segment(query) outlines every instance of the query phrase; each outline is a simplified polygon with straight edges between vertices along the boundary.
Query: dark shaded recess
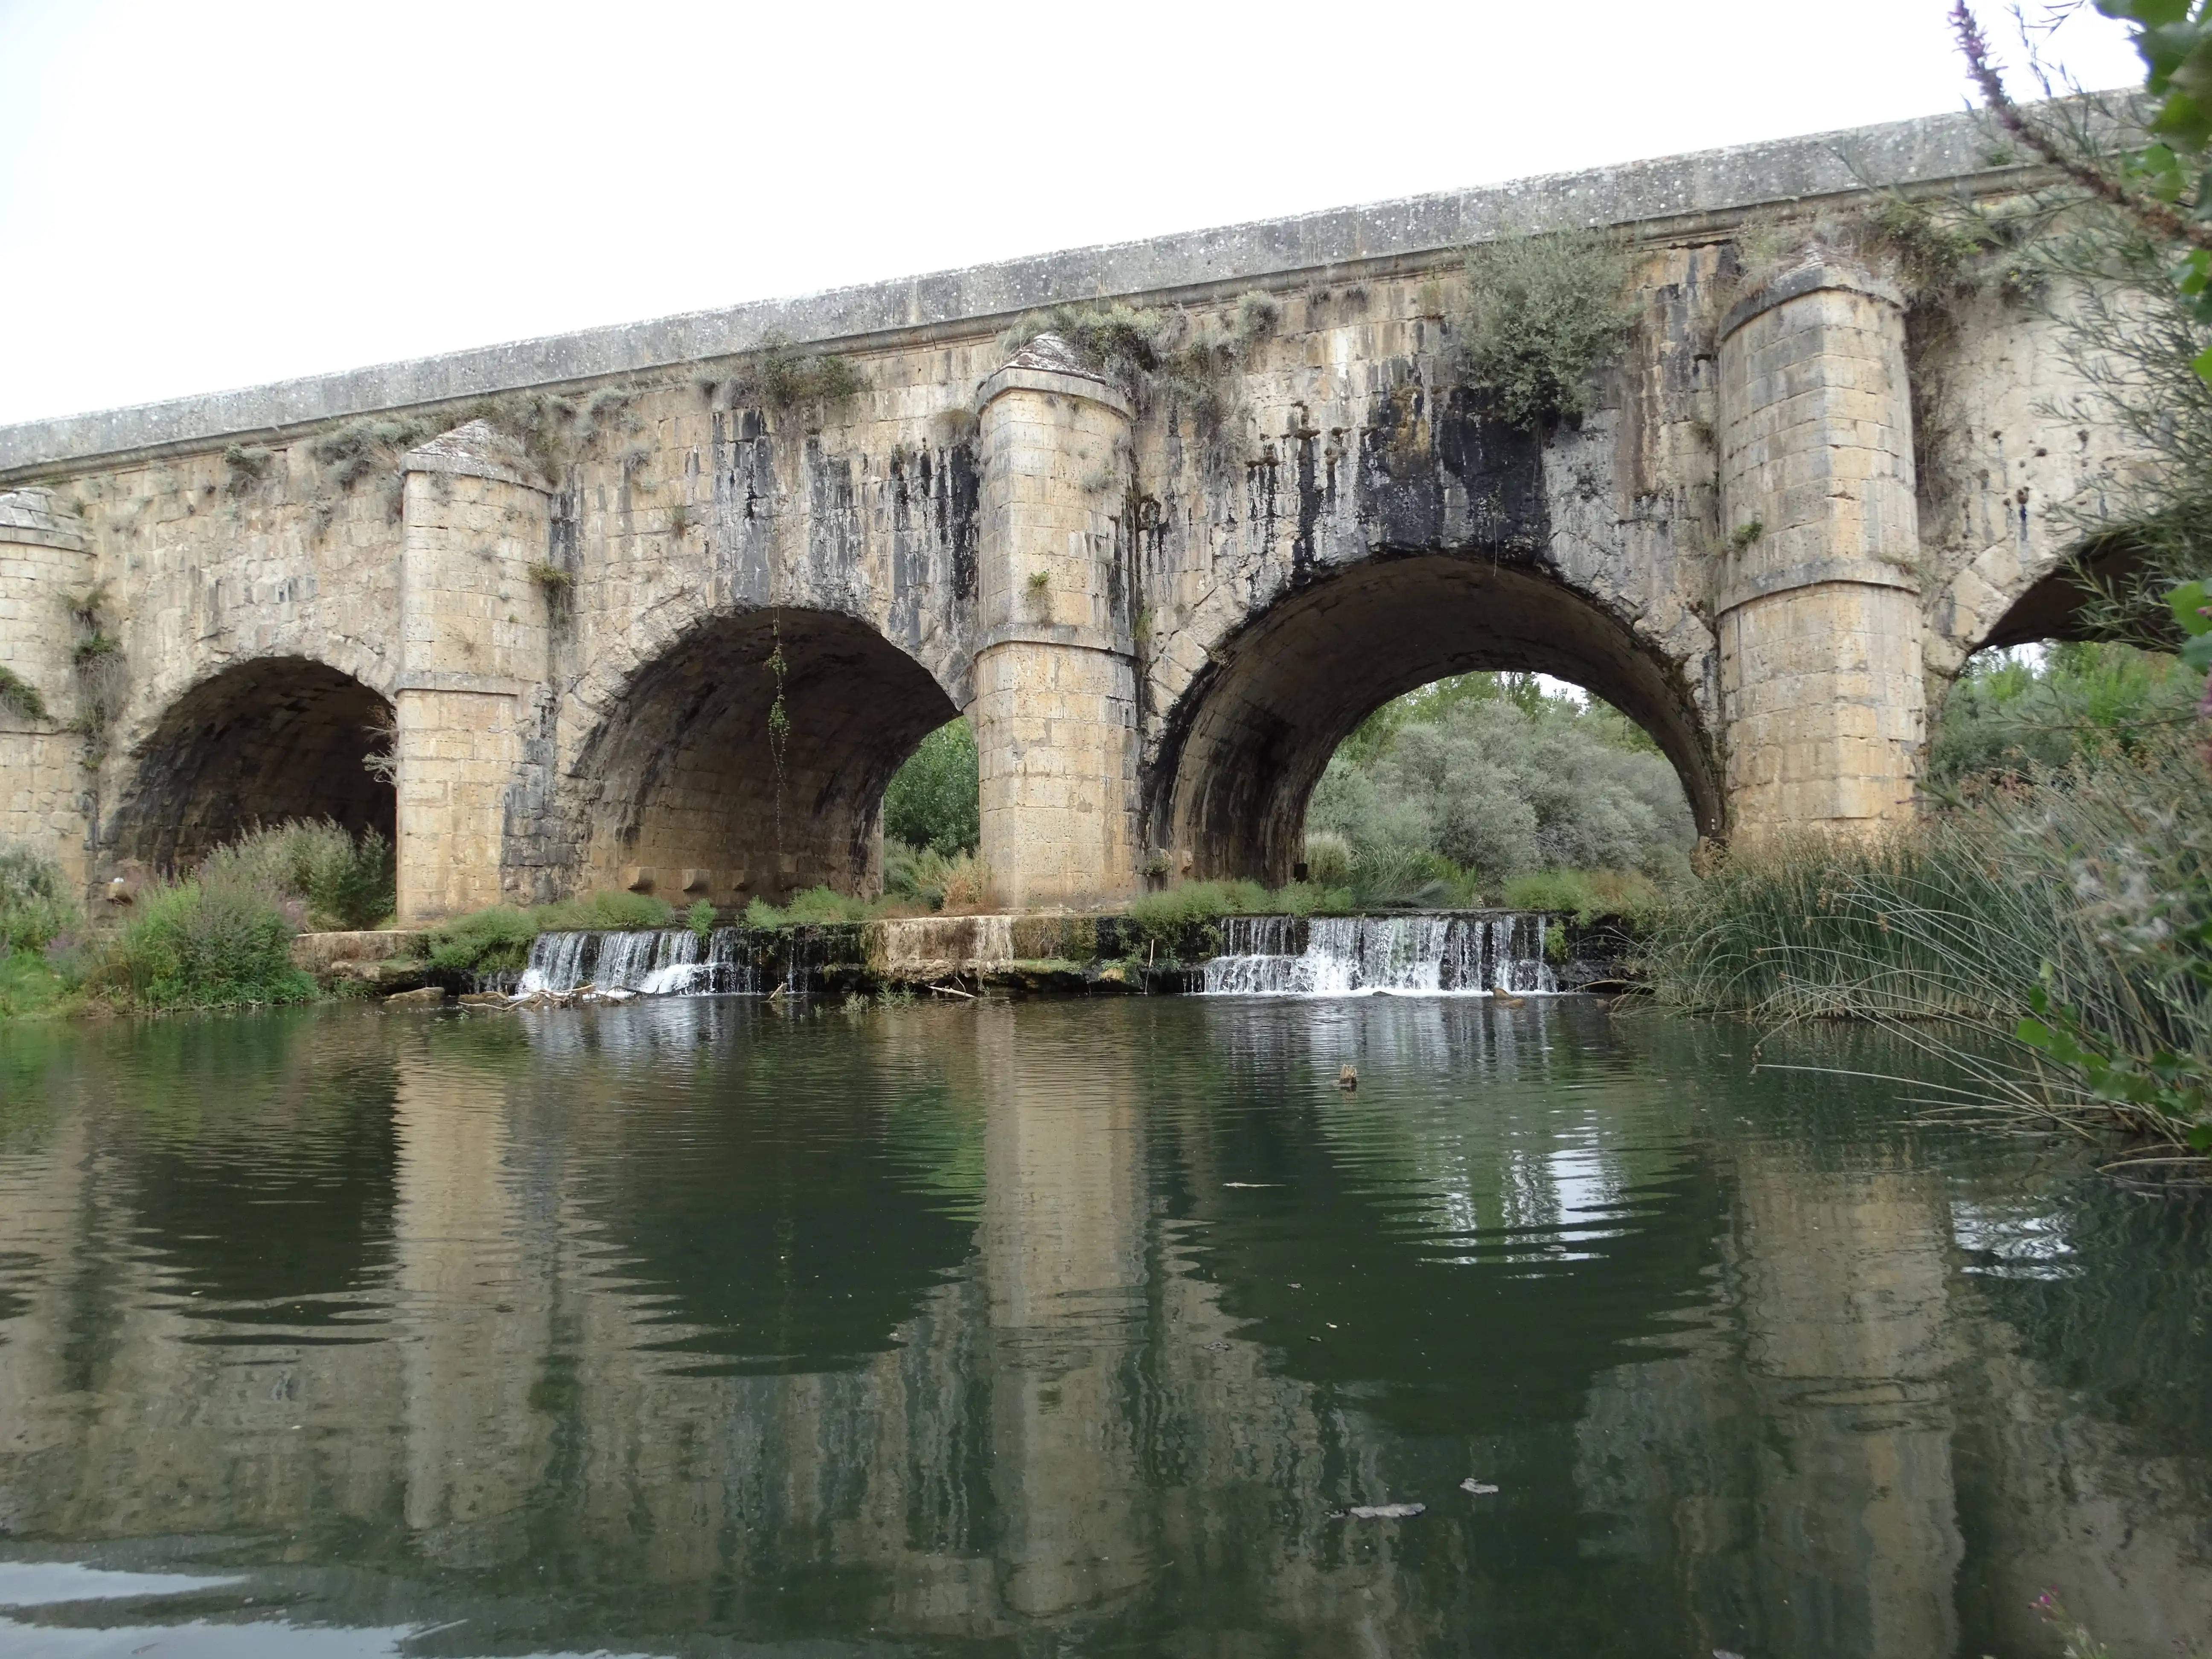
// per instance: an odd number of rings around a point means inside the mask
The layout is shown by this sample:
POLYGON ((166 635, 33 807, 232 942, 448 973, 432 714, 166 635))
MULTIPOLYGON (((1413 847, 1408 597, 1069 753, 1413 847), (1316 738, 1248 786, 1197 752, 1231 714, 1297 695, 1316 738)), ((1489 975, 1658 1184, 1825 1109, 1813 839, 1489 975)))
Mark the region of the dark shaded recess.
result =
POLYGON ((703 1328, 665 1344, 679 1370, 702 1375, 807 1373, 850 1369, 896 1346, 894 1332, 921 1312, 927 1295, 971 1255, 981 1172, 981 1115, 957 1109, 945 1085, 890 1073, 852 1048, 767 1033, 700 1078, 701 1107, 715 1122, 711 1135, 629 1134, 598 1204, 627 1283, 656 1304, 660 1322, 703 1328))
MULTIPOLYGON (((2141 551, 2122 541, 2061 566, 2029 586, 1980 644, 1983 648, 2002 648, 2049 641, 2086 641, 2108 636, 2090 624, 2084 610, 2102 598, 2100 587, 2124 599, 2145 574, 2141 551)), ((2154 633, 2172 634, 2170 617, 2157 611, 2146 618, 2154 633)), ((2171 642, 2177 647, 2181 641, 2175 633, 2171 642)))
MULTIPOLYGON (((155 1259, 177 1293, 198 1292, 182 1310, 190 1318, 254 1321, 234 1304, 261 1303, 272 1326, 341 1325, 360 1319, 358 1307, 326 1302, 378 1285, 390 1267, 398 1150, 396 1125, 397 1066, 387 1054, 357 1044, 349 1054, 330 1048, 308 1017, 252 1021, 178 1021, 149 1039, 136 1061, 155 1087, 125 1091, 119 1106, 129 1146, 128 1208, 137 1249, 155 1259)), ((210 1340, 251 1340, 227 1332, 210 1340)))
POLYGON ((310 659, 285 657, 255 659, 223 671, 181 695, 135 752, 132 781, 115 815, 111 834, 115 854, 167 872, 187 868, 213 848, 254 828, 299 818, 331 818, 355 835, 371 829, 391 841, 397 832, 394 787, 370 774, 363 763, 393 716, 391 703, 357 679, 310 659))
POLYGON ((884 786, 925 737, 959 712, 930 673, 862 620, 827 611, 761 609, 717 619, 696 629, 641 671, 583 748, 574 772, 589 793, 593 842, 609 842, 644 862, 751 869, 759 893, 827 884, 853 891, 869 871, 873 834, 884 786), (780 639, 787 667, 782 686, 789 732, 784 757, 782 823, 777 825, 776 769, 769 724, 778 683, 767 664, 780 639), (781 884, 769 867, 780 841, 798 864, 781 884))
POLYGON ((1373 545, 1386 550, 1423 550, 1476 542, 1486 551, 1534 556, 1547 544, 1549 522, 1538 437, 1497 417, 1488 394, 1448 387, 1431 396, 1419 384, 1408 384, 1377 401, 1373 419, 1358 434, 1356 505, 1373 545), (1464 502, 1454 502, 1455 488, 1464 495, 1464 502))
POLYGON ((1540 672, 1581 685, 1626 714, 1654 738, 1680 775, 1701 834, 1718 836, 1724 823, 1718 769, 1686 687, 1623 623, 1542 571, 1480 555, 1427 553, 1378 557, 1335 572, 1281 599, 1219 649, 1172 712, 1145 792, 1153 842, 1191 850, 1200 876, 1288 881, 1301 846, 1306 805, 1334 750, 1371 712, 1394 697, 1448 675, 1480 670, 1540 672))

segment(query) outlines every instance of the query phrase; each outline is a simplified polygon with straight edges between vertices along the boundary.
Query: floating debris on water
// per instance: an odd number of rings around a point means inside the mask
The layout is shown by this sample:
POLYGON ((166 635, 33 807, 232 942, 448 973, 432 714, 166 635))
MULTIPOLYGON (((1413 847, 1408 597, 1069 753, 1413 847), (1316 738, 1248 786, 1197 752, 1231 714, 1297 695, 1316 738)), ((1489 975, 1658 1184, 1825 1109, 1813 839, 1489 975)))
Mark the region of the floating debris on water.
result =
POLYGON ((1378 1505, 1355 1506, 1344 1512, 1351 1517, 1360 1519, 1389 1519, 1410 1518, 1425 1513, 1425 1505, 1419 1503, 1398 1503, 1378 1505))

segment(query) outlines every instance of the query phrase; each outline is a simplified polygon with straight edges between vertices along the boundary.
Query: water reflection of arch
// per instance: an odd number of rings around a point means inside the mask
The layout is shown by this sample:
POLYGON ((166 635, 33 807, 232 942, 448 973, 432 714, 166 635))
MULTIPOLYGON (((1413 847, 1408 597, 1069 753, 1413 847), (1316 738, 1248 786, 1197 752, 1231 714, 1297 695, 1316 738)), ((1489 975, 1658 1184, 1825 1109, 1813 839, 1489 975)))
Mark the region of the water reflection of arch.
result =
POLYGON ((1382 702, 1443 677, 1477 670, 1536 671, 1577 683, 1620 708, 1649 732, 1677 769, 1702 834, 1718 836, 1724 822, 1717 761, 1692 690, 1656 649, 1619 618, 1569 586, 1527 564, 1426 552, 1378 556, 1295 590, 1251 620, 1215 651, 1168 713, 1145 788, 1149 833, 1155 844, 1188 849, 1199 875, 1286 880, 1299 854, 1306 804, 1335 747, 1382 702))
POLYGON ((594 882, 607 884, 623 866, 653 867, 672 897, 678 869, 706 872, 697 892, 725 902, 744 892, 773 897, 820 884, 860 892, 880 882, 879 808, 884 787, 926 734, 958 714, 953 699, 930 671, 864 620, 835 611, 763 607, 705 618, 636 667, 611 696, 581 746, 569 776, 584 812, 587 867, 594 882))

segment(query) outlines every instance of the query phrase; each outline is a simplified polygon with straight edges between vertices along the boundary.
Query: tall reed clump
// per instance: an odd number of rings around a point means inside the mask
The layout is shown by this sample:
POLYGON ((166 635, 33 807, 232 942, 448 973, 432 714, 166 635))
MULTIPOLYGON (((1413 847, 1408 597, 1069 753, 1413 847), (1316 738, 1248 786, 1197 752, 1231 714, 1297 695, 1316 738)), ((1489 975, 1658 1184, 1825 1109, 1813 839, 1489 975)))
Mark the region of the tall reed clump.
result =
POLYGON ((200 867, 201 878, 223 884, 252 887, 302 905, 307 926, 316 930, 356 930, 372 927, 392 916, 396 906, 396 869, 392 845, 375 830, 365 830, 357 838, 331 820, 295 820, 250 833, 210 854, 200 867))
POLYGON ((2057 769, 1987 781, 1923 821, 1868 842, 1803 838, 1732 856, 1658 918, 1647 940, 1643 971, 1659 999, 1689 1010, 1738 1011, 1766 1021, 1840 1016, 1925 1027, 1920 1039, 1964 1069, 1960 1097, 2078 1121, 2095 1117, 2200 1150, 2212 1146, 2212 775, 2190 734, 2172 731, 2130 746, 2090 749, 2057 769), (1952 1043, 1943 1027, 1974 1034, 1971 1042, 1952 1043))
POLYGON ((933 845, 915 846, 886 835, 884 856, 885 898, 927 906, 933 913, 973 914, 981 909, 988 901, 988 869, 971 850, 945 852, 933 845))

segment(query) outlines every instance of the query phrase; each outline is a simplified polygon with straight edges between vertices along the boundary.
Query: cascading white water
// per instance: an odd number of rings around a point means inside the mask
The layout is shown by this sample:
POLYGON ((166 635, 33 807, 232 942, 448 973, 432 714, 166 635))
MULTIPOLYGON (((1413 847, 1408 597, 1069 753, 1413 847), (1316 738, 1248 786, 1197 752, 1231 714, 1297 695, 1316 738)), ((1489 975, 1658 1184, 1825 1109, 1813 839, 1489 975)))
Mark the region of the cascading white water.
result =
POLYGON ((1421 915, 1307 919, 1283 916, 1226 918, 1222 921, 1223 953, 1203 963, 1204 992, 1210 994, 1338 995, 1376 993, 1476 995, 1553 993, 1558 982, 1544 957, 1545 917, 1534 913, 1421 915))
POLYGON ((717 927, 705 941, 689 928, 546 932, 537 936, 516 989, 519 995, 539 992, 568 993, 588 983, 602 992, 625 990, 649 995, 719 993, 752 994, 756 989, 752 964, 738 952, 741 930, 717 927))

